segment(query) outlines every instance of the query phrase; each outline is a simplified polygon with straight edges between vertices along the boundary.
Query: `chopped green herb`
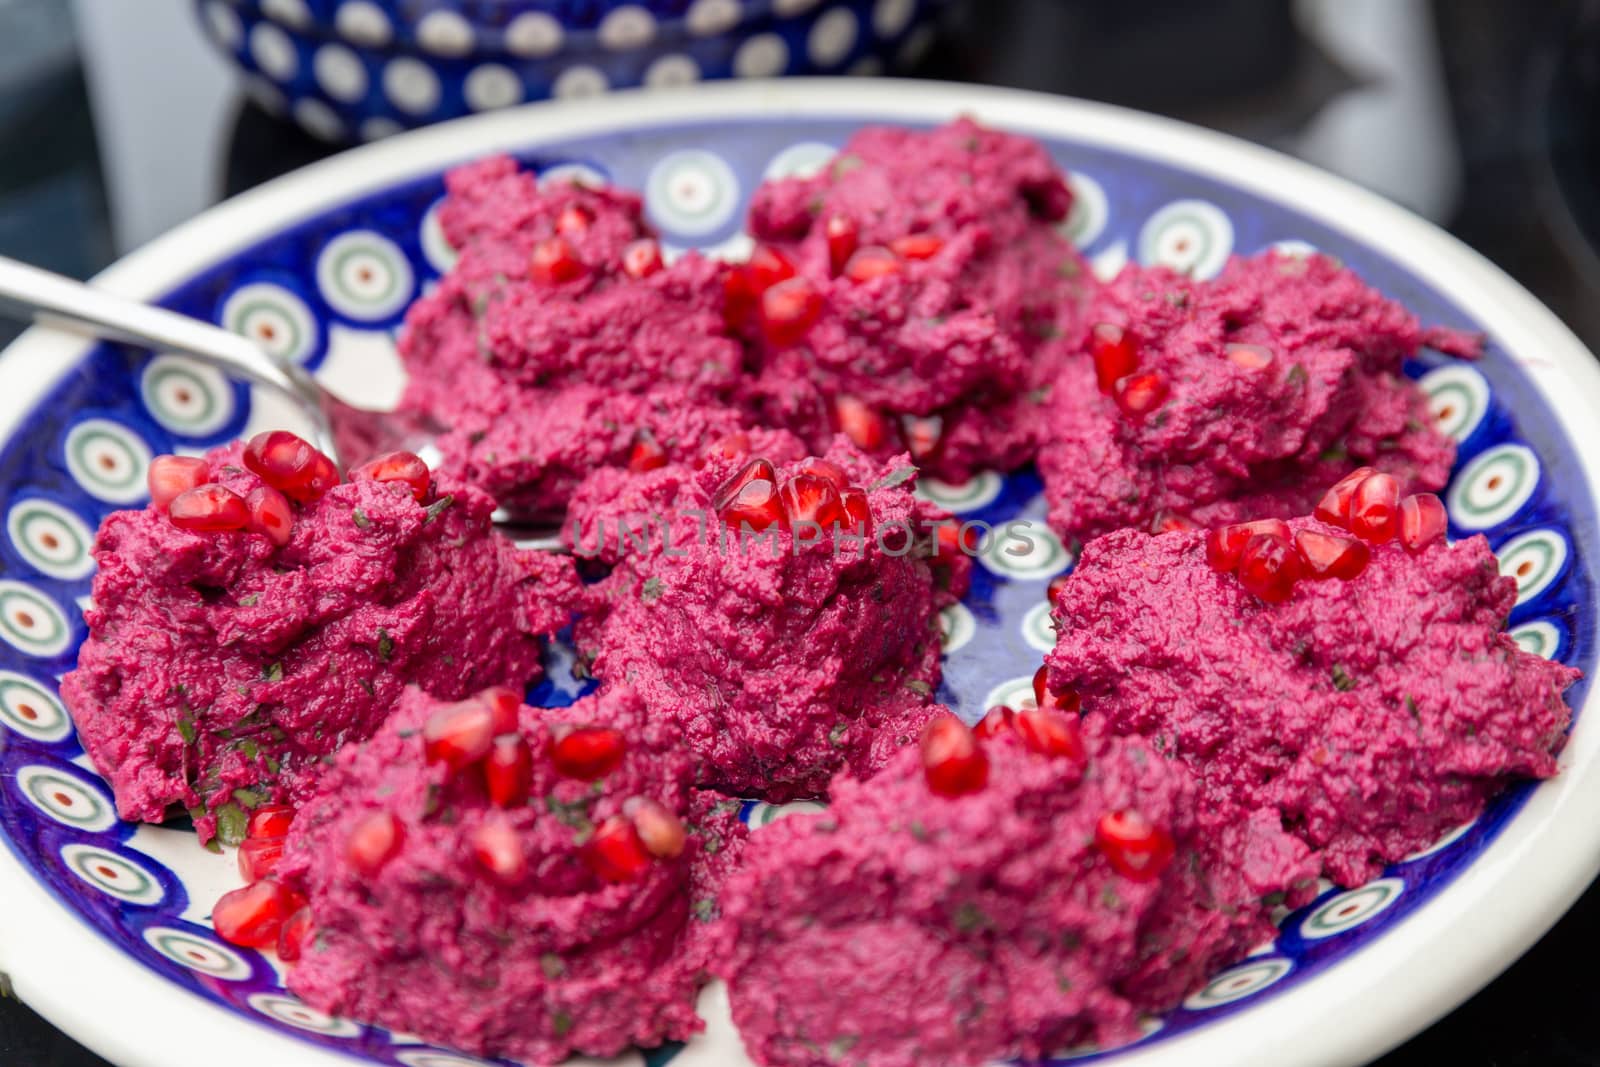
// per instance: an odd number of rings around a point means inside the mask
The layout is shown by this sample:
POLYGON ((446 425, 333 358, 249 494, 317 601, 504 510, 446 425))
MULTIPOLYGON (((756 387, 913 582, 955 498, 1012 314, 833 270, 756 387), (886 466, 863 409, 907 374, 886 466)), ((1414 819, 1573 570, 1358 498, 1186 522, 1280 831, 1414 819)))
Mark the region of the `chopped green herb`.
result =
POLYGON ((1412 718, 1420 723, 1420 712, 1413 697, 1409 694, 1404 697, 1404 702, 1408 711, 1412 718))
POLYGON ((212 854, 221 855, 222 851, 221 843, 216 837, 206 842, 204 848, 212 854))
POLYGON ((248 810, 260 807, 266 798, 260 793, 254 790, 241 788, 232 790, 231 797, 239 804, 248 810))
POLYGON ((375 687, 370 679, 364 678, 358 679, 358 684, 366 691, 369 696, 375 696, 375 687))
POLYGON ((547 979, 553 980, 562 976, 566 970, 565 963, 558 954, 547 952, 540 956, 540 966, 547 979))
POLYGON ((830 744, 835 746, 839 746, 848 732, 849 727, 847 723, 841 722, 836 724, 830 729, 828 737, 830 744))
POLYGON ((278 682, 283 679, 284 673, 281 662, 275 662, 263 668, 262 679, 268 682, 278 682))
POLYGON ((932 687, 927 681, 920 679, 912 679, 905 683, 905 688, 922 695, 929 695, 932 691, 932 687))
POLYGON ((197 735, 193 722, 186 716, 181 716, 177 719, 176 728, 185 745, 194 743, 197 735))
POLYGON ((377 652, 380 660, 385 662, 389 661, 392 655, 394 644, 392 639, 385 628, 379 627, 378 632, 377 652))
POLYGON ((1342 692, 1351 690, 1356 685, 1355 681, 1342 665, 1336 665, 1332 668, 1331 680, 1335 689, 1342 692))
POLYGON ((241 742, 239 747, 242 754, 249 760, 254 761, 259 757, 260 752, 258 743, 252 739, 246 739, 241 742))
POLYGON ((551 1015, 551 1027, 554 1034, 559 1037, 564 1035, 570 1031, 573 1025, 573 1019, 567 1012, 558 1009, 551 1015))
POLYGON ((1286 381, 1291 384, 1298 385, 1304 384, 1308 379, 1308 374, 1303 366, 1299 364, 1295 364, 1289 370, 1286 375, 1286 381))
POLYGON ((902 466, 892 471, 869 486, 869 491, 898 486, 915 478, 917 474, 917 468, 913 466, 902 466))
POLYGON ((436 519, 444 510, 453 504, 454 500, 453 496, 447 495, 427 506, 426 511, 425 523, 429 523, 436 519))
POLYGON ((237 846, 245 839, 248 823, 248 817, 243 809, 232 803, 227 803, 216 811, 217 837, 224 845, 237 846))
POLYGON ((363 509, 359 508, 353 508, 352 517, 355 525, 359 528, 366 529, 371 526, 371 521, 363 509))
POLYGON ((929 834, 925 825, 919 820, 914 820, 909 821, 908 829, 912 837, 919 842, 926 842, 929 838, 929 834))
POLYGON ((705 897, 693 902, 693 914, 696 919, 703 922, 712 921, 718 914, 717 901, 712 897, 705 897))
POLYGON ((256 606, 259 600, 259 594, 252 593, 242 598, 238 601, 239 606, 244 607, 251 607, 256 606))
POLYGON ((976 906, 970 902, 964 902, 957 909, 953 917, 954 924, 957 930, 964 933, 970 933, 985 924, 985 918, 976 906))
POLYGON ((652 602, 659 598, 663 589, 662 580, 658 577, 652 576, 643 583, 640 597, 646 602, 652 602))

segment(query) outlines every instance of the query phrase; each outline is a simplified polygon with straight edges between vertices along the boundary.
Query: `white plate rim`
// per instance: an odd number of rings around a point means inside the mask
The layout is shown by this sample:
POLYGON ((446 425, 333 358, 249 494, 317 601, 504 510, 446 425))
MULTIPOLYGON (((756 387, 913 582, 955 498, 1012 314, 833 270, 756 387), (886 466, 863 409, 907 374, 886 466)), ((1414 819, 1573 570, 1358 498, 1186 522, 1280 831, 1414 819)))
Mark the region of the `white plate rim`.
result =
MULTIPOLYGON (((1473 312, 1521 366, 1571 440, 1592 500, 1600 500, 1600 367, 1582 343, 1539 301, 1476 251, 1411 213, 1343 179, 1265 148, 1179 122, 1107 105, 1008 89, 884 79, 788 79, 716 83, 673 92, 631 91, 579 102, 545 103, 463 119, 353 150, 279 178, 210 210, 114 264, 95 283, 128 297, 154 298, 206 265, 336 203, 494 151, 650 123, 797 115, 927 123, 966 114, 1014 132, 1053 135, 1187 169, 1286 206, 1373 247, 1473 312)), ((1127 1050, 1115 1062, 1132 1067, 1226 1062, 1241 1067, 1307 1067, 1364 1062, 1393 1047, 1466 999, 1527 950, 1573 903, 1600 869, 1600 832, 1591 829, 1600 813, 1600 712, 1585 714, 1561 755, 1561 776, 1537 788, 1496 839, 1444 891, 1354 955, 1272 999, 1148 1048, 1127 1050)), ((113 947, 45 890, 7 848, 0 852, 0 964, 21 1000, 96 1053, 127 1067, 211 1067, 223 1047, 234 1067, 279 1067, 285 1061, 322 1067, 351 1064, 351 1058, 253 1024, 157 976, 113 947)), ((86 341, 68 332, 35 327, 0 356, 0 433, 12 426, 89 350, 86 341)), ((1571 516, 1575 525, 1596 520, 1588 514, 1571 516)))

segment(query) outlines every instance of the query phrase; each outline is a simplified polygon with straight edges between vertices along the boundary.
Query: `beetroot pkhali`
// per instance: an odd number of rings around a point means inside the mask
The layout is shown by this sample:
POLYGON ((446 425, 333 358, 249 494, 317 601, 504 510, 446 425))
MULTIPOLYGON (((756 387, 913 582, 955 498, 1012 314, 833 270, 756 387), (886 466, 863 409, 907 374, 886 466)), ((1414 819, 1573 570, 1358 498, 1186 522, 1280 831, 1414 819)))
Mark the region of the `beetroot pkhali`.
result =
POLYGON ((1552 776, 1570 712, 1561 695, 1579 672, 1522 650, 1503 627, 1516 598, 1516 581, 1499 575, 1494 556, 1481 535, 1447 545, 1441 504, 1428 497, 1433 523, 1405 511, 1373 538, 1317 519, 1274 520, 1211 532, 1175 532, 1154 536, 1127 529, 1092 541, 1060 590, 1053 613, 1059 637, 1047 660, 1052 687, 1077 691, 1085 712, 1120 733, 1144 735, 1164 756, 1188 764, 1202 783, 1201 821, 1212 830, 1265 810, 1316 849, 1328 878, 1353 886, 1479 814, 1487 799, 1515 778, 1552 776))
POLYGON ((347 741, 368 736, 387 715, 403 686, 412 682, 449 699, 491 684, 524 685, 540 675, 541 637, 564 626, 579 593, 570 560, 516 550, 488 524, 493 502, 477 490, 433 479, 420 462, 339 485, 332 464, 291 435, 272 433, 326 465, 322 484, 304 488, 273 474, 282 492, 246 466, 245 449, 236 442, 199 459, 160 456, 151 467, 155 504, 109 515, 98 534, 89 637, 61 687, 88 755, 111 784, 123 818, 160 822, 175 804, 190 808, 202 837, 238 841, 248 808, 300 794, 305 771, 347 741))
POLYGON ((450 428, 439 440, 446 474, 472 482, 518 512, 559 515, 571 491, 588 471, 603 464, 627 464, 637 450, 681 459, 742 424, 742 416, 727 406, 741 368, 742 348, 724 332, 722 266, 691 253, 666 267, 634 193, 557 181, 542 187, 510 158, 493 158, 451 171, 439 218, 445 236, 461 255, 453 270, 409 311, 399 350, 410 378, 402 404, 450 428))
POLYGON ((1164 268, 1128 267, 1096 296, 1083 319, 1092 326, 1082 342, 1086 357, 1069 361, 1051 390, 1049 436, 1038 457, 1054 528, 1081 539, 1122 527, 1191 521, 1202 525, 1307 513, 1326 485, 1366 462, 1395 475, 1405 491, 1437 489, 1445 483, 1454 455, 1453 442, 1435 429, 1422 392, 1402 374, 1401 363, 1426 343, 1464 355, 1475 351, 1473 338, 1420 327, 1415 317, 1327 257, 1270 253, 1232 260, 1216 280, 1200 282, 1164 268))
POLYGON ((669 723, 648 714, 630 689, 618 687, 565 708, 531 709, 489 695, 462 705, 441 705, 414 689, 402 696, 393 718, 369 741, 344 748, 294 822, 278 877, 308 898, 313 929, 287 982, 294 992, 319 1009, 382 1024, 480 1055, 503 1055, 531 1063, 557 1063, 576 1051, 601 1056, 687 1037, 702 1028, 693 1005, 706 965, 704 923, 717 913, 716 892, 744 842, 737 804, 690 790, 690 764, 669 723))
POLYGON ((927 132, 877 127, 861 130, 817 176, 767 182, 754 194, 749 227, 760 244, 748 264, 730 278, 729 315, 743 324, 760 357, 747 399, 763 421, 789 427, 820 449, 835 428, 878 456, 907 449, 928 474, 956 482, 981 469, 1015 467, 1032 458, 1047 409, 1041 405, 1059 351, 1050 339, 1073 330, 1092 279, 1081 259, 1056 229, 1072 203, 1062 175, 1038 143, 961 120, 927 132))
POLYGON ((787 817, 755 833, 724 893, 715 972, 727 980, 733 1016, 752 1058, 768 1067, 959 1065, 1045 1058, 1083 1041, 1114 1045, 1137 1037, 1140 1015, 1168 1010, 1210 974, 1275 934, 1269 915, 1275 904, 1304 901, 1316 874, 1304 847, 1269 818, 1243 819, 1211 831, 1198 823, 1195 787, 1185 767, 1162 760, 1141 740, 1078 736, 1075 720, 1058 716, 1053 725, 1021 724, 978 742, 960 723, 933 723, 921 749, 902 751, 874 779, 836 781, 828 811, 787 817), (986 772, 950 796, 945 764, 952 758, 981 760, 986 772))
POLYGON ((592 589, 597 604, 575 627, 576 645, 602 683, 634 685, 654 713, 672 721, 697 764, 698 783, 740 795, 778 799, 821 794, 837 770, 869 773, 921 728, 940 677, 939 611, 964 591, 971 560, 948 544, 940 555, 928 556, 930 523, 949 517, 912 495, 913 467, 869 460, 841 438, 822 459, 798 459, 798 444, 786 435, 756 433, 737 442, 751 449, 719 448, 698 468, 676 464, 641 475, 602 469, 573 497, 571 535, 579 553, 615 559, 613 572, 592 589))

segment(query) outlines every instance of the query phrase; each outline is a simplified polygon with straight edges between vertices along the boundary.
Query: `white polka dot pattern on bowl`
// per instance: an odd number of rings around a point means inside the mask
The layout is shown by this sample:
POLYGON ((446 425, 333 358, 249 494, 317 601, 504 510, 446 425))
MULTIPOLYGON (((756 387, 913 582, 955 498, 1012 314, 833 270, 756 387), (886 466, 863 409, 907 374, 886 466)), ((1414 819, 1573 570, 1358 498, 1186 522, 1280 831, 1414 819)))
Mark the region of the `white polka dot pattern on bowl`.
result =
POLYGON ((750 810, 745 820, 751 831, 756 831, 790 815, 819 813, 826 810, 826 806, 818 801, 802 800, 779 804, 757 802, 750 810))
POLYGON ((1224 266, 1232 249, 1233 229, 1228 217, 1213 204, 1200 200, 1187 199, 1172 202, 1157 211, 1142 227, 1138 241, 1138 259, 1142 264, 1164 266, 1202 280, 1214 277, 1224 266))
POLYGON ((956 603, 942 610, 939 617, 942 650, 945 655, 955 652, 969 643, 975 635, 977 627, 976 622, 970 610, 964 604, 956 603))
POLYGON ((418 42, 424 51, 446 57, 462 57, 472 52, 475 42, 472 25, 466 18, 457 12, 446 10, 435 10, 424 16, 416 25, 415 30, 418 42))
POLYGON ((295 102, 292 109, 293 118, 305 130, 320 140, 331 143, 337 143, 343 140, 345 135, 345 127, 343 121, 331 107, 322 101, 313 97, 306 97, 295 102))
POLYGON ((312 21, 311 13, 304 0, 260 0, 260 8, 264 15, 298 30, 302 30, 308 27, 312 21))
POLYGON ((72 723, 60 699, 36 681, 16 672, 0 670, 0 724, 33 741, 49 744, 60 742, 72 735, 72 723))
POLYGON ((1032 674, 1011 679, 1000 683, 989 690, 979 708, 971 709, 974 714, 980 715, 989 708, 1002 705, 1018 710, 1031 709, 1037 706, 1034 694, 1032 674))
POLYGON ((733 171, 721 157, 699 149, 685 149, 668 154, 651 171, 645 184, 645 203, 652 220, 667 232, 692 236, 704 235, 720 229, 733 219, 739 204, 740 190, 738 180, 733 171))
POLYGON ((1073 560, 1056 534, 1049 530, 1041 520, 1017 519, 995 525, 981 540, 977 558, 982 565, 994 574, 1014 580, 1028 580, 1052 577, 1066 568, 1073 560))
POLYGON ((834 146, 820 142, 810 141, 793 144, 774 155, 764 170, 763 177, 768 180, 788 178, 809 178, 819 173, 832 161, 838 150, 834 146))
POLYGON ((365 66, 351 49, 339 44, 327 44, 317 50, 313 58, 313 71, 319 85, 325 93, 337 100, 352 102, 360 101, 368 91, 369 77, 365 66))
POLYGON ((339 34, 354 43, 368 47, 382 47, 390 42, 393 34, 393 28, 388 17, 380 5, 369 0, 348 0, 339 6, 335 14, 335 27, 339 34))
POLYGON ((241 21, 237 13, 223 0, 207 0, 202 10, 206 25, 213 38, 224 48, 230 51, 237 50, 243 41, 243 30, 241 21))
POLYGON ((789 48, 782 37, 771 32, 752 36, 739 46, 734 56, 733 71, 738 77, 745 78, 773 77, 783 73, 787 68, 789 60, 789 48))
POLYGON ((738 0, 694 0, 686 13, 686 24, 690 33, 697 36, 716 36, 726 32, 739 24, 742 14, 738 0))
POLYGON ((654 17, 643 7, 633 3, 615 8, 605 15, 597 29, 597 37, 602 47, 614 51, 628 51, 641 48, 653 41, 656 35, 656 23, 654 17))
POLYGON ((146 944, 166 958, 179 965, 212 978, 228 981, 244 981, 252 976, 251 966, 231 947, 189 931, 163 926, 150 926, 143 931, 142 936, 146 944))
POLYGON ((173 355, 161 355, 150 361, 141 374, 140 391, 145 407, 156 421, 176 436, 205 437, 220 431, 233 418, 236 408, 234 390, 225 376, 218 370, 187 358, 173 355))
POLYGON ((0 580, 0 639, 25 654, 40 658, 48 658, 60 655, 69 649, 73 635, 72 627, 63 611, 53 600, 34 588, 13 580, 0 580))
POLYGON ((104 832, 117 824, 116 814, 110 803, 96 790, 66 772, 45 765, 31 765, 18 769, 16 783, 25 798, 37 809, 56 823, 86 832, 104 832))
POLYGON ((1510 634, 1521 649, 1531 654, 1553 659, 1561 644, 1563 632, 1552 620, 1542 619, 1529 621, 1511 629, 1510 634))
POLYGON ((507 25, 504 36, 505 46, 512 54, 529 58, 539 58, 552 55, 559 51, 563 43, 564 33, 560 22, 550 15, 540 12, 529 12, 516 17, 507 25))
POLYGON ((464 99, 469 107, 475 111, 493 110, 511 106, 522 102, 524 91, 522 82, 515 71, 501 64, 487 63, 477 67, 469 73, 463 84, 464 99))
POLYGON ((930 478, 919 478, 916 489, 916 495, 956 514, 979 510, 991 504, 998 496, 1002 487, 1002 478, 994 472, 985 471, 974 476, 964 483, 954 484, 930 478))
POLYGON ((94 535, 86 523, 73 511, 53 501, 38 496, 30 496, 14 500, 7 513, 7 533, 12 545, 27 563, 46 576, 63 580, 82 580, 93 572, 94 560, 91 554, 94 535))
POLYGON ((1021 632, 1024 641, 1031 647, 1041 652, 1049 652, 1054 648, 1056 641, 1056 631, 1051 616, 1051 604, 1042 597, 1040 603, 1029 609, 1022 619, 1021 632))
POLYGON ((87 884, 126 904, 141 906, 158 906, 167 894, 159 880, 141 865, 124 854, 87 844, 73 843, 62 847, 61 856, 68 870, 87 884))
POLYGON ((439 219, 439 212, 443 202, 443 197, 430 206, 423 218, 419 232, 419 240, 425 257, 430 265, 442 275, 453 268, 459 257, 459 253, 451 246, 444 232, 439 219))
POLYGON ((915 11, 915 0, 877 0, 874 6, 872 18, 875 32, 881 37, 892 38, 903 32, 910 23, 915 11))
POLYGON ((359 230, 344 233, 329 242, 319 254, 316 265, 317 282, 322 296, 336 312, 361 322, 376 322, 391 318, 403 311, 413 297, 415 278, 409 261, 397 244, 375 231, 359 230))
POLYGON ((839 65, 856 45, 859 29, 856 15, 848 8, 840 6, 830 9, 815 21, 807 37, 807 53, 813 63, 820 67, 828 68, 839 65))
POLYGON ((312 1008, 293 996, 275 993, 263 992, 249 995, 247 1002, 253 1009, 275 1020, 302 1030, 327 1036, 342 1037, 358 1036, 362 1031, 361 1026, 349 1020, 331 1016, 312 1008))
POLYGON ((269 77, 281 82, 290 81, 299 70, 299 59, 296 47, 286 32, 278 26, 269 22, 259 22, 251 29, 249 37, 249 49, 251 57, 262 72, 269 77))
POLYGON ((1204 988, 1184 1000, 1184 1007, 1194 1012, 1233 1003, 1260 992, 1286 977, 1293 969, 1292 962, 1282 956, 1248 962, 1229 969, 1214 977, 1204 988))
POLYGON ((1095 179, 1078 172, 1068 172, 1067 183, 1073 197, 1072 205, 1068 215, 1058 227, 1059 232, 1080 249, 1088 247, 1103 232, 1109 217, 1108 199, 1103 188, 1095 179))
POLYGON ((250 338, 276 358, 303 364, 316 349, 320 338, 318 324, 304 301, 289 289, 272 283, 259 282, 243 285, 228 296, 220 312, 219 321, 223 327, 250 338))
POLYGON ((654 88, 669 88, 686 86, 698 82, 702 76, 701 68, 692 57, 679 53, 673 53, 660 57, 652 62, 645 72, 643 80, 645 85, 654 88))
POLYGON ((567 68, 555 80, 552 86, 552 95, 559 99, 577 99, 590 98, 605 93, 610 87, 609 81, 605 73, 598 68, 590 65, 579 64, 567 68))
POLYGON ((1485 530, 1503 523, 1512 518, 1532 496, 1540 480, 1540 462, 1531 449, 1519 444, 1503 444, 1489 448, 1474 457, 1453 477, 1447 496, 1448 509, 1452 521, 1460 528, 1473 531, 1485 530))
POLYGON ((64 443, 64 454, 69 472, 81 488, 100 500, 116 504, 142 503, 147 497, 146 475, 152 454, 148 445, 130 429, 108 419, 90 418, 77 423, 68 431, 64 443))
POLYGON ((438 76, 425 62, 409 57, 392 59, 384 68, 382 78, 384 93, 395 107, 405 113, 420 117, 427 116, 438 107, 442 91, 438 76))
POLYGON ((1417 384, 1427 396, 1429 409, 1438 430, 1458 442, 1466 440, 1482 422, 1489 408, 1490 390, 1482 374, 1473 368, 1459 364, 1451 364, 1431 370, 1419 379, 1417 384))
POLYGON ((1308 940, 1317 940, 1343 933, 1367 922, 1393 905, 1403 893, 1405 886, 1403 880, 1396 878, 1380 878, 1355 889, 1337 894, 1317 907, 1300 923, 1300 935, 1308 940))
POLYGON ((1522 604, 1543 593, 1562 572, 1570 553, 1567 541, 1560 533, 1549 529, 1535 529, 1515 536, 1499 545, 1495 550, 1501 574, 1516 580, 1518 588, 1517 604, 1522 604))

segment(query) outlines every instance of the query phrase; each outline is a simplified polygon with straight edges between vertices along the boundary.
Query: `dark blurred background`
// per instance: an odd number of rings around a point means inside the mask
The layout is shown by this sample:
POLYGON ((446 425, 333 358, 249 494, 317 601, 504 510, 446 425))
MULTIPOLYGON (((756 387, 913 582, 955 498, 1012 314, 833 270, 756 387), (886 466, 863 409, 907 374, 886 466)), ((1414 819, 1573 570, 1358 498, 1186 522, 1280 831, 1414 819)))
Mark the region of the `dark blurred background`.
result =
MULTIPOLYGON (((1550 305, 1593 349, 1600 346, 1600 0, 1146 0, 969 0, 954 7, 933 48, 908 73, 914 76, 1007 85, 1102 100, 1167 114, 1268 144, 1356 180, 1443 225, 1498 264, 1550 305)), ((81 277, 220 199, 335 150, 246 101, 226 63, 203 41, 188 0, 0 0, 0 252, 81 277)), ((1462 1008, 1380 1062, 1383 1067, 1558 1067, 1600 1064, 1600 1030, 1588 961, 1600 945, 1600 891, 1593 891, 1519 963, 1462 1008)), ((98 1067, 99 1061, 4 994, 0 981, 0 1067, 98 1067)), ((16 330, 0 321, 0 343, 16 330)))

